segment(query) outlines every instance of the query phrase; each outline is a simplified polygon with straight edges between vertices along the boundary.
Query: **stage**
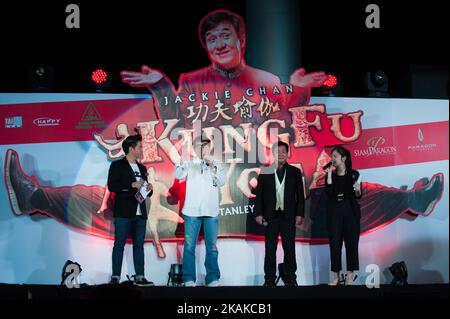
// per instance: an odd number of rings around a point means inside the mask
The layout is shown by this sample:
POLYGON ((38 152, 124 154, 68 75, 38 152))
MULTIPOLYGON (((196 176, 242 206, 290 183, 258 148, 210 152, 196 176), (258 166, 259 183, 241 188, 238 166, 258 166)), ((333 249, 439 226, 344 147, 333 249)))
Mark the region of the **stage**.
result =
POLYGON ((207 287, 197 287, 193 288, 158 286, 148 287, 138 287, 126 282, 116 286, 106 285, 100 285, 92 286, 82 285, 78 288, 69 289, 64 286, 52 285, 16 285, 0 284, 0 299, 106 299, 142 299, 171 301, 178 300, 190 300, 194 301, 205 300, 212 302, 222 302, 226 300, 255 301, 266 302, 270 300, 280 301, 285 300, 318 299, 449 299, 449 284, 412 285, 400 286, 382 285, 378 288, 369 289, 365 286, 341 286, 333 287, 325 285, 289 287, 280 286, 274 287, 232 286, 211 288, 207 287))
MULTIPOLYGON (((171 318, 171 304, 178 314, 204 313, 208 304, 217 305, 206 312, 215 315, 222 305, 250 305, 271 315, 283 310, 295 315, 356 312, 363 317, 378 311, 392 316, 389 307, 360 307, 363 300, 391 300, 404 318, 404 310, 416 306, 438 315, 436 308, 428 306, 430 299, 448 299, 450 206, 448 59, 448 8, 441 3, 394 5, 344 1, 270 0, 188 1, 132 1, 128 3, 44 5, 40 1, 28 6, 17 0, 2 7, 1 29, 6 31, 2 42, 5 54, 0 91, 0 297, 12 306, 14 300, 67 302, 92 300, 97 310, 137 309, 171 318), (335 272, 354 272, 354 286, 327 286, 335 272), (141 284, 151 280, 156 286, 138 288, 130 280, 113 286, 107 282, 133 277, 141 284), (200 283, 197 288, 167 286, 168 280, 200 283), (283 281, 278 287, 261 287, 277 274, 283 281), (414 301, 402 307, 398 299, 426 299, 426 306, 414 301), (343 307, 341 300, 359 300, 343 307), (365 283, 377 283, 378 288, 369 288, 365 283), (136 307, 136 300, 143 300, 144 307, 136 307), (291 287, 295 277, 301 286, 291 287), (96 306, 100 298, 108 306, 96 306), (133 302, 110 302, 111 298, 133 302), (67 287, 76 280, 80 287, 67 287), (336 299, 339 307, 329 306, 336 299)), ((79 307, 62 307, 72 312, 79 307)), ((45 312, 57 312, 50 305, 45 312)))

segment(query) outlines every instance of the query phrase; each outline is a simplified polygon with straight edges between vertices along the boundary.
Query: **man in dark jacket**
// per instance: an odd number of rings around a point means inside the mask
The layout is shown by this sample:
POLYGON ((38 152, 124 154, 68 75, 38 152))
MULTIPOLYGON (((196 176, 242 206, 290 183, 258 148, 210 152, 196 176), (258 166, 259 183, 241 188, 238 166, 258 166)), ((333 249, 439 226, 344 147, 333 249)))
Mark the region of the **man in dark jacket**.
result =
POLYGON ((140 164, 137 160, 141 158, 143 154, 142 147, 142 137, 139 135, 133 135, 126 138, 123 143, 122 147, 126 155, 123 159, 113 162, 110 167, 108 177, 108 190, 115 193, 114 210, 115 238, 112 256, 112 265, 113 271, 110 283, 115 284, 119 283, 120 279, 124 248, 129 233, 132 229, 134 266, 136 272, 135 279, 135 283, 140 286, 147 286, 154 284, 147 281, 144 275, 144 250, 143 246, 146 231, 147 217, 146 207, 144 198, 138 199, 137 193, 142 194, 141 190, 145 190, 144 195, 148 192, 147 196, 151 196, 153 186, 147 180, 147 171, 144 165, 140 164))
POLYGON ((276 252, 279 234, 281 234, 282 244, 284 252, 285 282, 286 286, 297 286, 296 275, 295 238, 296 226, 300 226, 303 220, 305 201, 301 170, 288 164, 286 161, 288 156, 289 146, 283 142, 278 142, 273 145, 272 150, 275 160, 274 166, 263 167, 258 177, 258 182, 256 190, 255 206, 256 222, 261 225, 265 225, 265 247, 266 251, 264 263, 265 281, 264 286, 275 286, 276 272, 276 252))

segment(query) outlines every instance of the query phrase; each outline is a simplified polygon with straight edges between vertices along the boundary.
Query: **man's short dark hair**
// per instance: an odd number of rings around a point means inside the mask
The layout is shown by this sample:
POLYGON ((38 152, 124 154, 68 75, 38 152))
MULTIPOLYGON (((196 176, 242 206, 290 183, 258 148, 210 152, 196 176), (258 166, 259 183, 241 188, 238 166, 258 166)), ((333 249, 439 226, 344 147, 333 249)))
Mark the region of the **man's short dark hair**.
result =
POLYGON ((123 142, 122 144, 122 148, 126 155, 127 154, 128 154, 130 147, 134 148, 137 146, 138 142, 142 141, 142 136, 139 134, 135 134, 137 135, 131 135, 126 138, 123 142))
POLYGON ((212 12, 211 12, 202 19, 199 26, 199 33, 200 39, 202 44, 206 47, 206 33, 218 25, 223 22, 228 22, 232 24, 236 32, 239 39, 245 39, 245 25, 242 17, 238 15, 227 10, 217 10, 212 12))
POLYGON ((287 143, 280 141, 276 142, 272 145, 272 152, 273 152, 279 147, 283 147, 281 146, 285 147, 287 152, 289 152, 289 145, 287 143))

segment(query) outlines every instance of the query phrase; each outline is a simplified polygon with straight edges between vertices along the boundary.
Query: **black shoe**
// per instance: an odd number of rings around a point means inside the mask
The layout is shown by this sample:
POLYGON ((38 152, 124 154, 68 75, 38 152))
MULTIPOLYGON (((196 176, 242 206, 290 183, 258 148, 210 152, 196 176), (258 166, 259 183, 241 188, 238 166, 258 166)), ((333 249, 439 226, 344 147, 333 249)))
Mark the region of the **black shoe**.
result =
POLYGON ((276 285, 275 280, 265 280, 264 284, 262 285, 265 287, 276 287, 276 285))
POLYGON ((113 285, 117 285, 120 284, 120 278, 115 276, 113 276, 110 281, 109 284, 113 285))
MULTIPOLYGON (((431 180, 428 184, 423 185, 423 183, 421 180, 423 186, 417 189, 410 193, 410 207, 415 213, 423 215, 427 215, 431 213, 437 201, 441 198, 443 190, 443 178, 442 174, 436 174, 431 180)), ((421 185, 417 183, 415 184, 421 185)))
POLYGON ((28 176, 24 173, 20 165, 19 158, 17 152, 11 149, 9 149, 6 154, 5 159, 5 178, 7 191, 9 196, 14 214, 19 215, 34 210, 34 208, 31 202, 31 197, 36 190, 38 189, 36 183, 28 176))
POLYGON ((137 286, 142 287, 154 286, 154 283, 147 280, 145 277, 141 276, 134 276, 134 282, 137 286))
POLYGON ((296 281, 297 280, 288 280, 285 284, 286 287, 297 287, 298 285, 296 281))

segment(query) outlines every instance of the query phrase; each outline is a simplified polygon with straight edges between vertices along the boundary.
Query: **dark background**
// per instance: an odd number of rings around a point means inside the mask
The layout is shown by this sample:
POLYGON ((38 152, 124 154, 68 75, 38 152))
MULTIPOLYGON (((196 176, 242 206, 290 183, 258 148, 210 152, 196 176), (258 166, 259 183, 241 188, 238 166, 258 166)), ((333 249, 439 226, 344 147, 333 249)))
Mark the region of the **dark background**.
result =
MULTIPOLYGON (((250 13, 246 1, 191 0, 181 1, 97 1, 65 1, 1 2, 0 7, 1 60, 0 92, 31 92, 28 76, 30 68, 41 63, 51 65, 54 69, 53 92, 94 92, 89 83, 89 74, 95 67, 102 66, 109 72, 111 83, 106 92, 123 93, 147 93, 146 89, 134 89, 120 82, 119 72, 124 69, 137 70, 144 64, 162 70, 176 83, 180 73, 196 69, 209 64, 209 60, 197 37, 198 21, 211 10, 223 8, 239 13, 245 18, 250 13), (65 29, 65 6, 71 3, 79 4, 81 12, 81 29, 65 29)), ((365 80, 367 71, 384 70, 389 78, 389 92, 392 97, 448 98, 448 1, 324 1, 304 0, 300 2, 301 44, 301 65, 309 71, 321 70, 340 76, 341 96, 368 96, 365 80), (381 11, 381 29, 366 29, 365 24, 365 6, 371 3, 379 4, 381 11)), ((274 11, 278 3, 274 0, 274 11)))

